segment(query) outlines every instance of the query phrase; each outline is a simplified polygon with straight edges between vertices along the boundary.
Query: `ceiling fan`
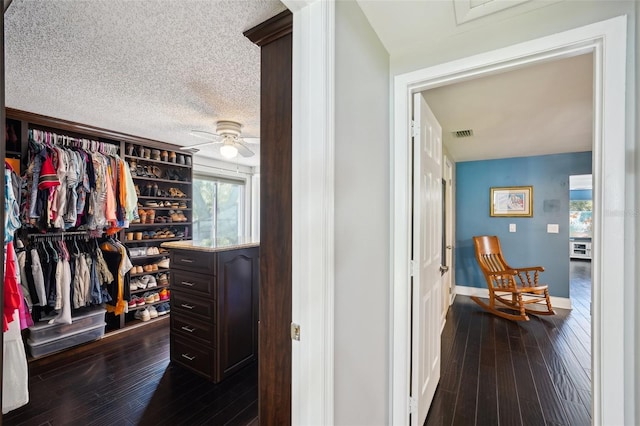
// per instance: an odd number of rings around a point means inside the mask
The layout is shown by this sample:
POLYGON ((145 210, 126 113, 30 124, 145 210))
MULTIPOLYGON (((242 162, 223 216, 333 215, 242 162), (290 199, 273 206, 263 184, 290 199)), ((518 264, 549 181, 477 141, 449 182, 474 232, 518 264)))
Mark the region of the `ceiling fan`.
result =
POLYGON ((259 138, 242 138, 241 133, 242 125, 238 122, 227 120, 221 120, 216 122, 216 133, 198 130, 192 130, 189 134, 209 140, 207 142, 189 146, 182 147, 181 150, 187 150, 194 149, 211 144, 216 145, 221 145, 219 149, 222 156, 228 159, 232 159, 239 154, 245 157, 250 157, 255 154, 246 144, 259 142, 259 138))

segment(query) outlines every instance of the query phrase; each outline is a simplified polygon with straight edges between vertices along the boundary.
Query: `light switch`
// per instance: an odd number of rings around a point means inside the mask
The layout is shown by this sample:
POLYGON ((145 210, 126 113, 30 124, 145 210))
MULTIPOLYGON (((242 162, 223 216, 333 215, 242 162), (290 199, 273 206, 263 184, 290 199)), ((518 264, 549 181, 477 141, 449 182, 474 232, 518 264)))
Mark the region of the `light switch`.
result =
POLYGON ((509 232, 516 232, 516 224, 509 224, 509 232))
POLYGON ((548 224, 547 227, 547 232, 550 233, 559 233, 559 225, 557 224, 548 224))

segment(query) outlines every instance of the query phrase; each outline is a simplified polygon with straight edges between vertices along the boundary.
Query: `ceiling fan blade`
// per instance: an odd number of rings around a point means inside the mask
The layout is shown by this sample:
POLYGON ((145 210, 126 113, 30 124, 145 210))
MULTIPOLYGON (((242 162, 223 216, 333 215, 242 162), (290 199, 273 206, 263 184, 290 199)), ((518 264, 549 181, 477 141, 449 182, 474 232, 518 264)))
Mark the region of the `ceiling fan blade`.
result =
POLYGON ((241 142, 237 141, 233 145, 238 149, 238 153, 244 157, 250 157, 254 155, 254 152, 251 150, 245 145, 241 142))
POLYGON ((217 144, 219 142, 213 141, 207 141, 209 142, 205 142, 193 145, 185 146, 181 147, 180 150, 187 150, 199 148, 204 146, 217 144))
POLYGON ((212 141, 219 141, 221 138, 221 136, 217 134, 210 132, 198 130, 193 130, 189 133, 193 136, 206 139, 212 141))
POLYGON ((241 139, 243 143, 244 142, 252 144, 259 144, 260 142, 260 138, 242 137, 241 139))

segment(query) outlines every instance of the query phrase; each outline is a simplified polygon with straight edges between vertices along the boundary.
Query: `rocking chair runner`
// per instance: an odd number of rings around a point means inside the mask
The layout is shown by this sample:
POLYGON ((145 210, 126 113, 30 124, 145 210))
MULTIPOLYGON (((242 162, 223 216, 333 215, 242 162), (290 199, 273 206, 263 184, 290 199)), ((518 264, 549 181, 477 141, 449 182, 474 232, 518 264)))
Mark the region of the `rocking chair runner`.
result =
POLYGON ((528 314, 543 315, 554 315, 548 292, 548 286, 538 284, 539 273, 545 270, 540 266, 521 268, 511 268, 504 259, 499 240, 497 236, 473 236, 477 261, 486 279, 489 291, 489 304, 474 295, 470 298, 490 312, 504 318, 517 321, 529 321, 528 314), (501 303, 510 309, 515 310, 519 314, 513 314, 496 309, 496 302, 501 303), (538 309, 532 308, 538 305, 538 309))

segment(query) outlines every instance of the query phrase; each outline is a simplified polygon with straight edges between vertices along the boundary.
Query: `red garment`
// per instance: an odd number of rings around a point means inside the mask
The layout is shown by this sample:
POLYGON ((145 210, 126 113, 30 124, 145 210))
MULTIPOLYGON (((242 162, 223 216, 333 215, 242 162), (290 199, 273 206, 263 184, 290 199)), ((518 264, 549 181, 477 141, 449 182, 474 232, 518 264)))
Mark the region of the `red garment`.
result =
POLYGON ((12 241, 5 245, 5 266, 4 289, 4 304, 3 327, 3 331, 8 331, 8 324, 12 321, 15 310, 20 308, 22 302, 19 287, 17 272, 15 266, 15 252, 12 241))

